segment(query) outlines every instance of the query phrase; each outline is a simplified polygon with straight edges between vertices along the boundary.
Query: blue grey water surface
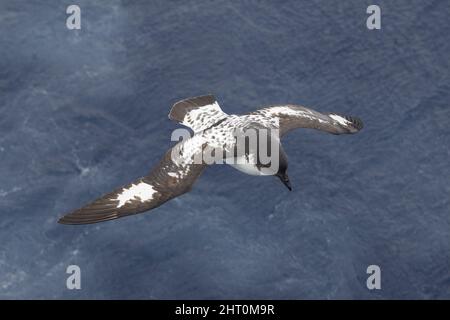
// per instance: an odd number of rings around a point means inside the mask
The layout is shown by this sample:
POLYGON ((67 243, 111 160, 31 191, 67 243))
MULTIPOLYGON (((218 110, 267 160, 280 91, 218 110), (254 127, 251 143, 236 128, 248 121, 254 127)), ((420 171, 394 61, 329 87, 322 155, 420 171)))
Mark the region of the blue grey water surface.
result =
POLYGON ((415 299, 450 298, 450 146, 450 41, 450 8, 447 1, 205 1, 124 1, 114 0, 14 1, 0 0, 0 299, 58 298, 73 299, 147 298, 156 299, 272 299, 415 299), (311 130, 297 130, 283 140, 290 162, 289 172, 294 191, 290 192, 275 178, 247 176, 227 166, 209 167, 191 192, 148 213, 96 225, 80 226, 57 225, 56 220, 63 214, 148 172, 172 143, 169 135, 180 126, 166 118, 171 105, 179 99, 210 93, 215 94, 226 113, 244 113, 269 104, 297 103, 322 111, 330 111, 362 117, 366 127, 357 135, 336 136, 311 130), (66 268, 73 263, 82 268, 82 290, 66 289, 66 268), (381 30, 366 29, 367 7, 371 4, 378 4, 382 11, 381 30), (66 29, 66 7, 77 3, 81 9, 81 30, 66 29), (366 267, 373 264, 381 267, 381 290, 366 289, 366 267))

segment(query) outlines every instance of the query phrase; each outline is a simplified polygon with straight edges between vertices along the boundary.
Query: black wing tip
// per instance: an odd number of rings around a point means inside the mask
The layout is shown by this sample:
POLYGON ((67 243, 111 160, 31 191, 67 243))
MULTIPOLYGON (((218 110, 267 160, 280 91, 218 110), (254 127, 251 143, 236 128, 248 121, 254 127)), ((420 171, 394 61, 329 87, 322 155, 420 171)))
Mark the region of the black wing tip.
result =
POLYGON ((347 121, 351 122, 351 126, 357 130, 358 131, 360 131, 364 126, 363 122, 360 118, 353 116, 344 116, 344 117, 347 121))
POLYGON ((79 225, 90 224, 98 222, 101 222, 99 221, 88 221, 88 222, 80 220, 75 217, 64 216, 57 221, 58 224, 67 225, 79 225))
POLYGON ((364 126, 363 121, 359 118, 360 117, 343 115, 338 113, 332 113, 328 115, 334 119, 332 120, 337 120, 339 126, 345 130, 345 132, 340 132, 343 133, 356 133, 360 131, 364 126), (342 123, 339 119, 336 119, 336 117, 341 118, 346 121, 346 123, 342 123))
POLYGON ((57 222, 58 224, 67 225, 82 225, 93 224, 106 221, 112 220, 117 218, 117 216, 112 216, 110 215, 106 216, 90 217, 86 217, 82 215, 70 215, 70 214, 60 218, 57 222))
POLYGON ((58 224, 68 224, 64 218, 63 216, 61 219, 60 217, 57 221, 58 224))

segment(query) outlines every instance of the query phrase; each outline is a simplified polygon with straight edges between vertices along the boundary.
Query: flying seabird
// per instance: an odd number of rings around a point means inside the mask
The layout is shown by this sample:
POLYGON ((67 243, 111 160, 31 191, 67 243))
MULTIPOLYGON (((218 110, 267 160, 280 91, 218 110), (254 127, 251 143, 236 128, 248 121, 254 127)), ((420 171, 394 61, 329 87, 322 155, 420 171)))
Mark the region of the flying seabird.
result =
MULTIPOLYGON (((233 167, 247 174, 256 175, 270 175, 277 176, 290 191, 292 189, 287 172, 287 157, 282 147, 279 139, 288 132, 297 128, 311 128, 334 134, 353 134, 362 129, 363 123, 359 118, 331 113, 324 114, 299 105, 286 104, 266 107, 244 115, 230 115, 223 112, 213 95, 206 95, 183 100, 174 104, 169 114, 169 118, 190 128, 195 134, 191 137, 181 141, 168 150, 160 162, 153 168, 149 174, 111 192, 85 206, 62 217, 58 222, 64 224, 87 224, 101 222, 147 211, 161 205, 167 201, 190 191, 194 183, 208 165, 205 161, 192 160, 208 148, 213 148, 217 153, 224 153, 236 150, 236 129, 244 132, 249 129, 254 129, 259 132, 268 129, 267 144, 277 147, 277 156, 278 165, 274 168, 269 168, 271 163, 261 163, 258 151, 260 144, 253 148, 246 145, 240 161, 230 162, 233 167)), ((232 153, 235 161, 240 156, 232 153)))

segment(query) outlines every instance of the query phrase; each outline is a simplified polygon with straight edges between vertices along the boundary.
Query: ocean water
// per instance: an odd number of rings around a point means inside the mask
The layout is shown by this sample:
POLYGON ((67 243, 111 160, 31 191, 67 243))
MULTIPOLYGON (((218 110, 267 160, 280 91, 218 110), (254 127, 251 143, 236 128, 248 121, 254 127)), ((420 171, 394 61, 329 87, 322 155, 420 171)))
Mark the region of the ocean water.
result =
POLYGON ((0 1, 0 299, 60 298, 245 299, 408 299, 450 298, 450 125, 450 45, 448 40, 450 8, 445 1, 240 1, 75 1, 81 7, 81 30, 66 29, 66 8, 74 1, 0 1), (96 225, 70 226, 56 224, 58 217, 148 172, 172 143, 169 135, 180 126, 166 118, 169 110, 176 100, 209 93, 215 94, 225 113, 245 113, 270 104, 297 103, 319 110, 359 116, 366 126, 358 135, 336 136, 310 130, 296 130, 282 141, 290 161, 289 172, 294 191, 290 192, 275 178, 246 176, 228 166, 209 167, 191 192, 147 213, 96 225), (381 6, 381 30, 366 29, 366 9, 371 3, 381 6), (81 270, 81 290, 66 289, 67 266, 78 265, 81 270), (381 270, 381 290, 367 290, 367 266, 378 265, 381 270))

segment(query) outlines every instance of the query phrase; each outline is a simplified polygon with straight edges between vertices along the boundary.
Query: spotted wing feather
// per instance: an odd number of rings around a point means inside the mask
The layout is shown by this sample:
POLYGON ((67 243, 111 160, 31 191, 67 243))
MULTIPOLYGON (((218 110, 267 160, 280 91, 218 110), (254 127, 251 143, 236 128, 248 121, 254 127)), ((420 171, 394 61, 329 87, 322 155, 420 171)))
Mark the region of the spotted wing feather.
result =
POLYGON ((360 131, 363 127, 363 123, 359 118, 351 116, 344 116, 334 113, 324 114, 302 106, 294 105, 281 105, 279 106, 272 106, 255 111, 254 114, 264 115, 269 118, 275 118, 278 120, 281 136, 294 129, 301 128, 310 128, 319 130, 334 134, 352 134, 360 131))
POLYGON ((205 168, 205 164, 179 164, 172 161, 171 152, 171 148, 159 163, 148 175, 138 179, 132 183, 124 186, 113 191, 85 206, 62 217, 58 222, 64 224, 90 224, 119 218, 143 212, 157 207, 169 200, 185 193, 191 190, 192 186, 205 168))
POLYGON ((226 118, 228 115, 222 111, 214 96, 212 95, 201 96, 182 100, 174 104, 169 114, 169 118, 191 128, 195 132, 199 132, 212 126, 216 123, 226 118))

